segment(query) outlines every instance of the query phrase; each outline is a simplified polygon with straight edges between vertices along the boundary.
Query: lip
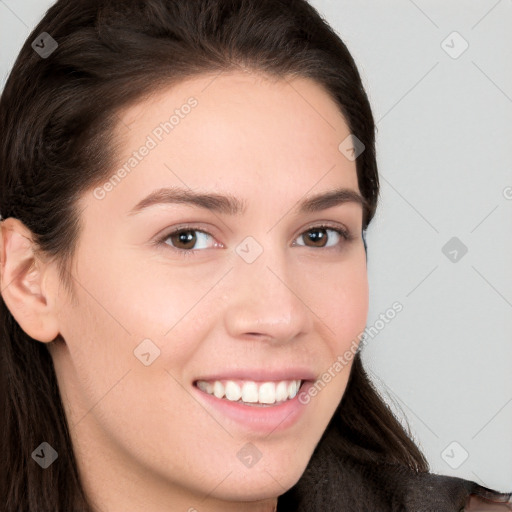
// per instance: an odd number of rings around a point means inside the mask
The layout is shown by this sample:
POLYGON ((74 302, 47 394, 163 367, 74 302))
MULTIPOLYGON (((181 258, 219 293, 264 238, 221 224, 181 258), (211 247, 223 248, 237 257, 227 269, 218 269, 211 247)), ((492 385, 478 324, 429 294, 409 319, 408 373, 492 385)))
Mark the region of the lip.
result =
POLYGON ((210 374, 196 378, 193 382, 200 380, 206 381, 225 380, 243 380, 259 382, 271 381, 296 380, 312 381, 316 379, 316 375, 309 369, 302 367, 294 367, 285 369, 281 368, 273 370, 267 368, 239 369, 233 369, 210 374))
MULTIPOLYGON (((277 405, 259 406, 248 405, 238 402, 232 402, 224 398, 220 399, 201 390, 196 386, 192 385, 193 393, 198 399, 213 416, 217 417, 219 413, 223 416, 234 422, 245 430, 266 434, 281 432, 294 425, 304 413, 308 405, 298 401, 299 393, 306 392, 314 384, 313 380, 305 380, 294 398, 277 405)), ((282 374, 276 379, 268 379, 268 370, 266 374, 266 380, 287 380, 289 377, 281 379, 282 374)), ((232 377, 236 373, 229 373, 232 377)), ((209 380, 203 378, 199 380, 209 380)), ((217 378, 213 380, 223 380, 217 378)))

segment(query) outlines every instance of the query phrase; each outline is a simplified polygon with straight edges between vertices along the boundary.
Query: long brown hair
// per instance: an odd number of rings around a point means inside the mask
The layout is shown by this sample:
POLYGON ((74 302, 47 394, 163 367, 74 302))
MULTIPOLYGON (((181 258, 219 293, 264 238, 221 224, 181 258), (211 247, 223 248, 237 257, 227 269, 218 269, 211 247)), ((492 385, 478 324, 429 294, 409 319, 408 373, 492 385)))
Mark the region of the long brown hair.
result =
MULTIPOLYGON (((63 283, 72 292, 69 266, 80 232, 80 217, 75 202, 84 192, 105 181, 116 162, 112 135, 121 110, 148 94, 199 74, 248 69, 280 78, 308 77, 321 84, 339 107, 352 133, 365 144, 365 151, 356 159, 358 184, 368 206, 364 213, 363 230, 369 225, 377 206, 379 183, 375 153, 375 126, 370 105, 354 61, 344 43, 313 7, 304 0, 59 0, 51 7, 24 44, 8 78, 0 100, 0 212, 3 218, 15 217, 32 231, 37 248, 57 261, 63 283), (58 44, 50 55, 41 56, 32 45, 44 31, 58 44)), ((82 490, 52 360, 45 344, 32 339, 21 329, 1 299, 0 321, 5 397, 5 434, 1 453, 6 474, 6 511, 88 512, 92 510, 82 490), (44 439, 59 453, 58 461, 42 472, 29 456, 44 439)), ((325 461, 352 461, 351 465, 386 464, 417 474, 428 472, 427 460, 377 392, 364 371, 359 351, 354 359, 348 386, 341 402, 311 460, 302 481, 279 499, 279 510, 305 509, 312 473, 325 461)), ((333 490, 337 485, 335 469, 322 476, 333 490)), ((353 475, 343 484, 356 488, 362 481, 353 475)), ((45 35, 46 44, 53 42, 45 35)))

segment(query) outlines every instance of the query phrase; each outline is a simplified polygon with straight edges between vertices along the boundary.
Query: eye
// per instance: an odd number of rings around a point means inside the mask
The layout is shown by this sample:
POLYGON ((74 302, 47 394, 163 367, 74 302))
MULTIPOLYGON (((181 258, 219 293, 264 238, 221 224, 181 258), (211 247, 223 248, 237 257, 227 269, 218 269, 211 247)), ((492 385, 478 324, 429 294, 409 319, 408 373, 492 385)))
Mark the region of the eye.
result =
POLYGON ((334 227, 325 225, 321 225, 310 228, 298 237, 298 239, 304 239, 308 242, 304 244, 295 244, 308 247, 319 248, 328 248, 340 245, 343 240, 347 241, 352 239, 352 237, 348 231, 339 227, 334 227), (334 233, 334 236, 327 234, 329 233, 334 233), (309 245, 310 242, 313 245, 309 245))
MULTIPOLYGON (((213 236, 208 232, 189 226, 176 229, 156 240, 155 244, 158 246, 164 245, 183 256, 194 256, 198 250, 224 246, 215 241, 208 243, 209 239, 214 240, 213 236)), ((342 245, 343 241, 351 241, 354 237, 348 231, 338 226, 320 225, 310 228, 302 233, 296 240, 302 239, 306 240, 306 243, 294 243, 294 245, 310 247, 311 248, 335 248, 342 245)))
POLYGON ((201 230, 193 228, 181 228, 165 235, 158 243, 169 245, 171 248, 181 252, 185 255, 192 255, 194 250, 205 249, 221 245, 216 243, 212 245, 208 245, 208 238, 213 238, 211 234, 201 230), (169 240, 172 243, 168 243, 169 240))

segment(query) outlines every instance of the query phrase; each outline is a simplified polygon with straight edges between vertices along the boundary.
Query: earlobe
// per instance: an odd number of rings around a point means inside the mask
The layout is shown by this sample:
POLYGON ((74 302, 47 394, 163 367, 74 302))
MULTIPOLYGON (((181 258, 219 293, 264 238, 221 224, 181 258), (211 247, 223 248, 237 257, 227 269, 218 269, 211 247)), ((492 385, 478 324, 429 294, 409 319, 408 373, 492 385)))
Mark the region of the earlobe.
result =
POLYGON ((45 288, 44 276, 48 266, 37 256, 30 231, 19 219, 9 218, 3 220, 0 224, 0 287, 2 297, 12 315, 26 334, 34 339, 44 342, 51 342, 59 333, 57 318, 54 313, 52 297, 48 297, 45 288))

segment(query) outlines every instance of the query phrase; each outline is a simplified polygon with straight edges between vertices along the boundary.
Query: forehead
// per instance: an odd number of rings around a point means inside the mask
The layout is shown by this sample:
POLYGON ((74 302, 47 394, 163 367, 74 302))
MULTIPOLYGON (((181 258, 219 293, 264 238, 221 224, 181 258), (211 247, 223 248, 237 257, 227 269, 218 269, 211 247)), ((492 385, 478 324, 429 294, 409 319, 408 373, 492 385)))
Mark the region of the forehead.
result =
POLYGON ((118 148, 117 165, 125 167, 128 172, 122 183, 123 196, 132 207, 140 198, 158 188, 177 185, 204 191, 219 190, 248 198, 257 194, 259 200, 274 201, 272 194, 296 200, 310 191, 316 193, 341 186, 358 190, 356 164, 345 157, 337 147, 350 135, 349 128, 339 108, 322 86, 307 78, 276 78, 254 73, 233 72, 198 76, 170 87, 161 89, 120 113, 117 129, 118 148), (134 153, 145 146, 150 147, 143 158, 135 160, 134 153), (134 165, 130 170, 126 164, 131 161, 134 165))
POLYGON ((218 73, 205 73, 184 80, 168 87, 160 86, 144 98, 124 110, 119 117, 125 127, 142 118, 147 111, 163 110, 162 115, 182 105, 192 96, 198 100, 204 113, 208 112, 217 116, 222 114, 221 108, 228 109, 226 114, 233 109, 254 114, 278 116, 291 108, 304 118, 312 121, 313 115, 333 130, 338 130, 340 122, 347 127, 338 106, 323 85, 313 79, 305 77, 276 76, 254 71, 231 71, 218 73), (273 107, 272 111, 261 111, 258 107, 273 107))
POLYGON ((301 168, 300 164, 316 166, 326 171, 335 163, 354 168, 340 153, 337 146, 351 133, 338 106, 320 84, 308 78, 277 78, 255 73, 232 72, 217 74, 201 75, 156 92, 150 97, 120 113, 119 133, 125 158, 151 135, 158 147, 152 153, 183 160, 186 154, 186 163, 202 165, 205 159, 220 166, 218 170, 236 168, 241 172, 245 169, 257 167, 287 170, 301 168))

